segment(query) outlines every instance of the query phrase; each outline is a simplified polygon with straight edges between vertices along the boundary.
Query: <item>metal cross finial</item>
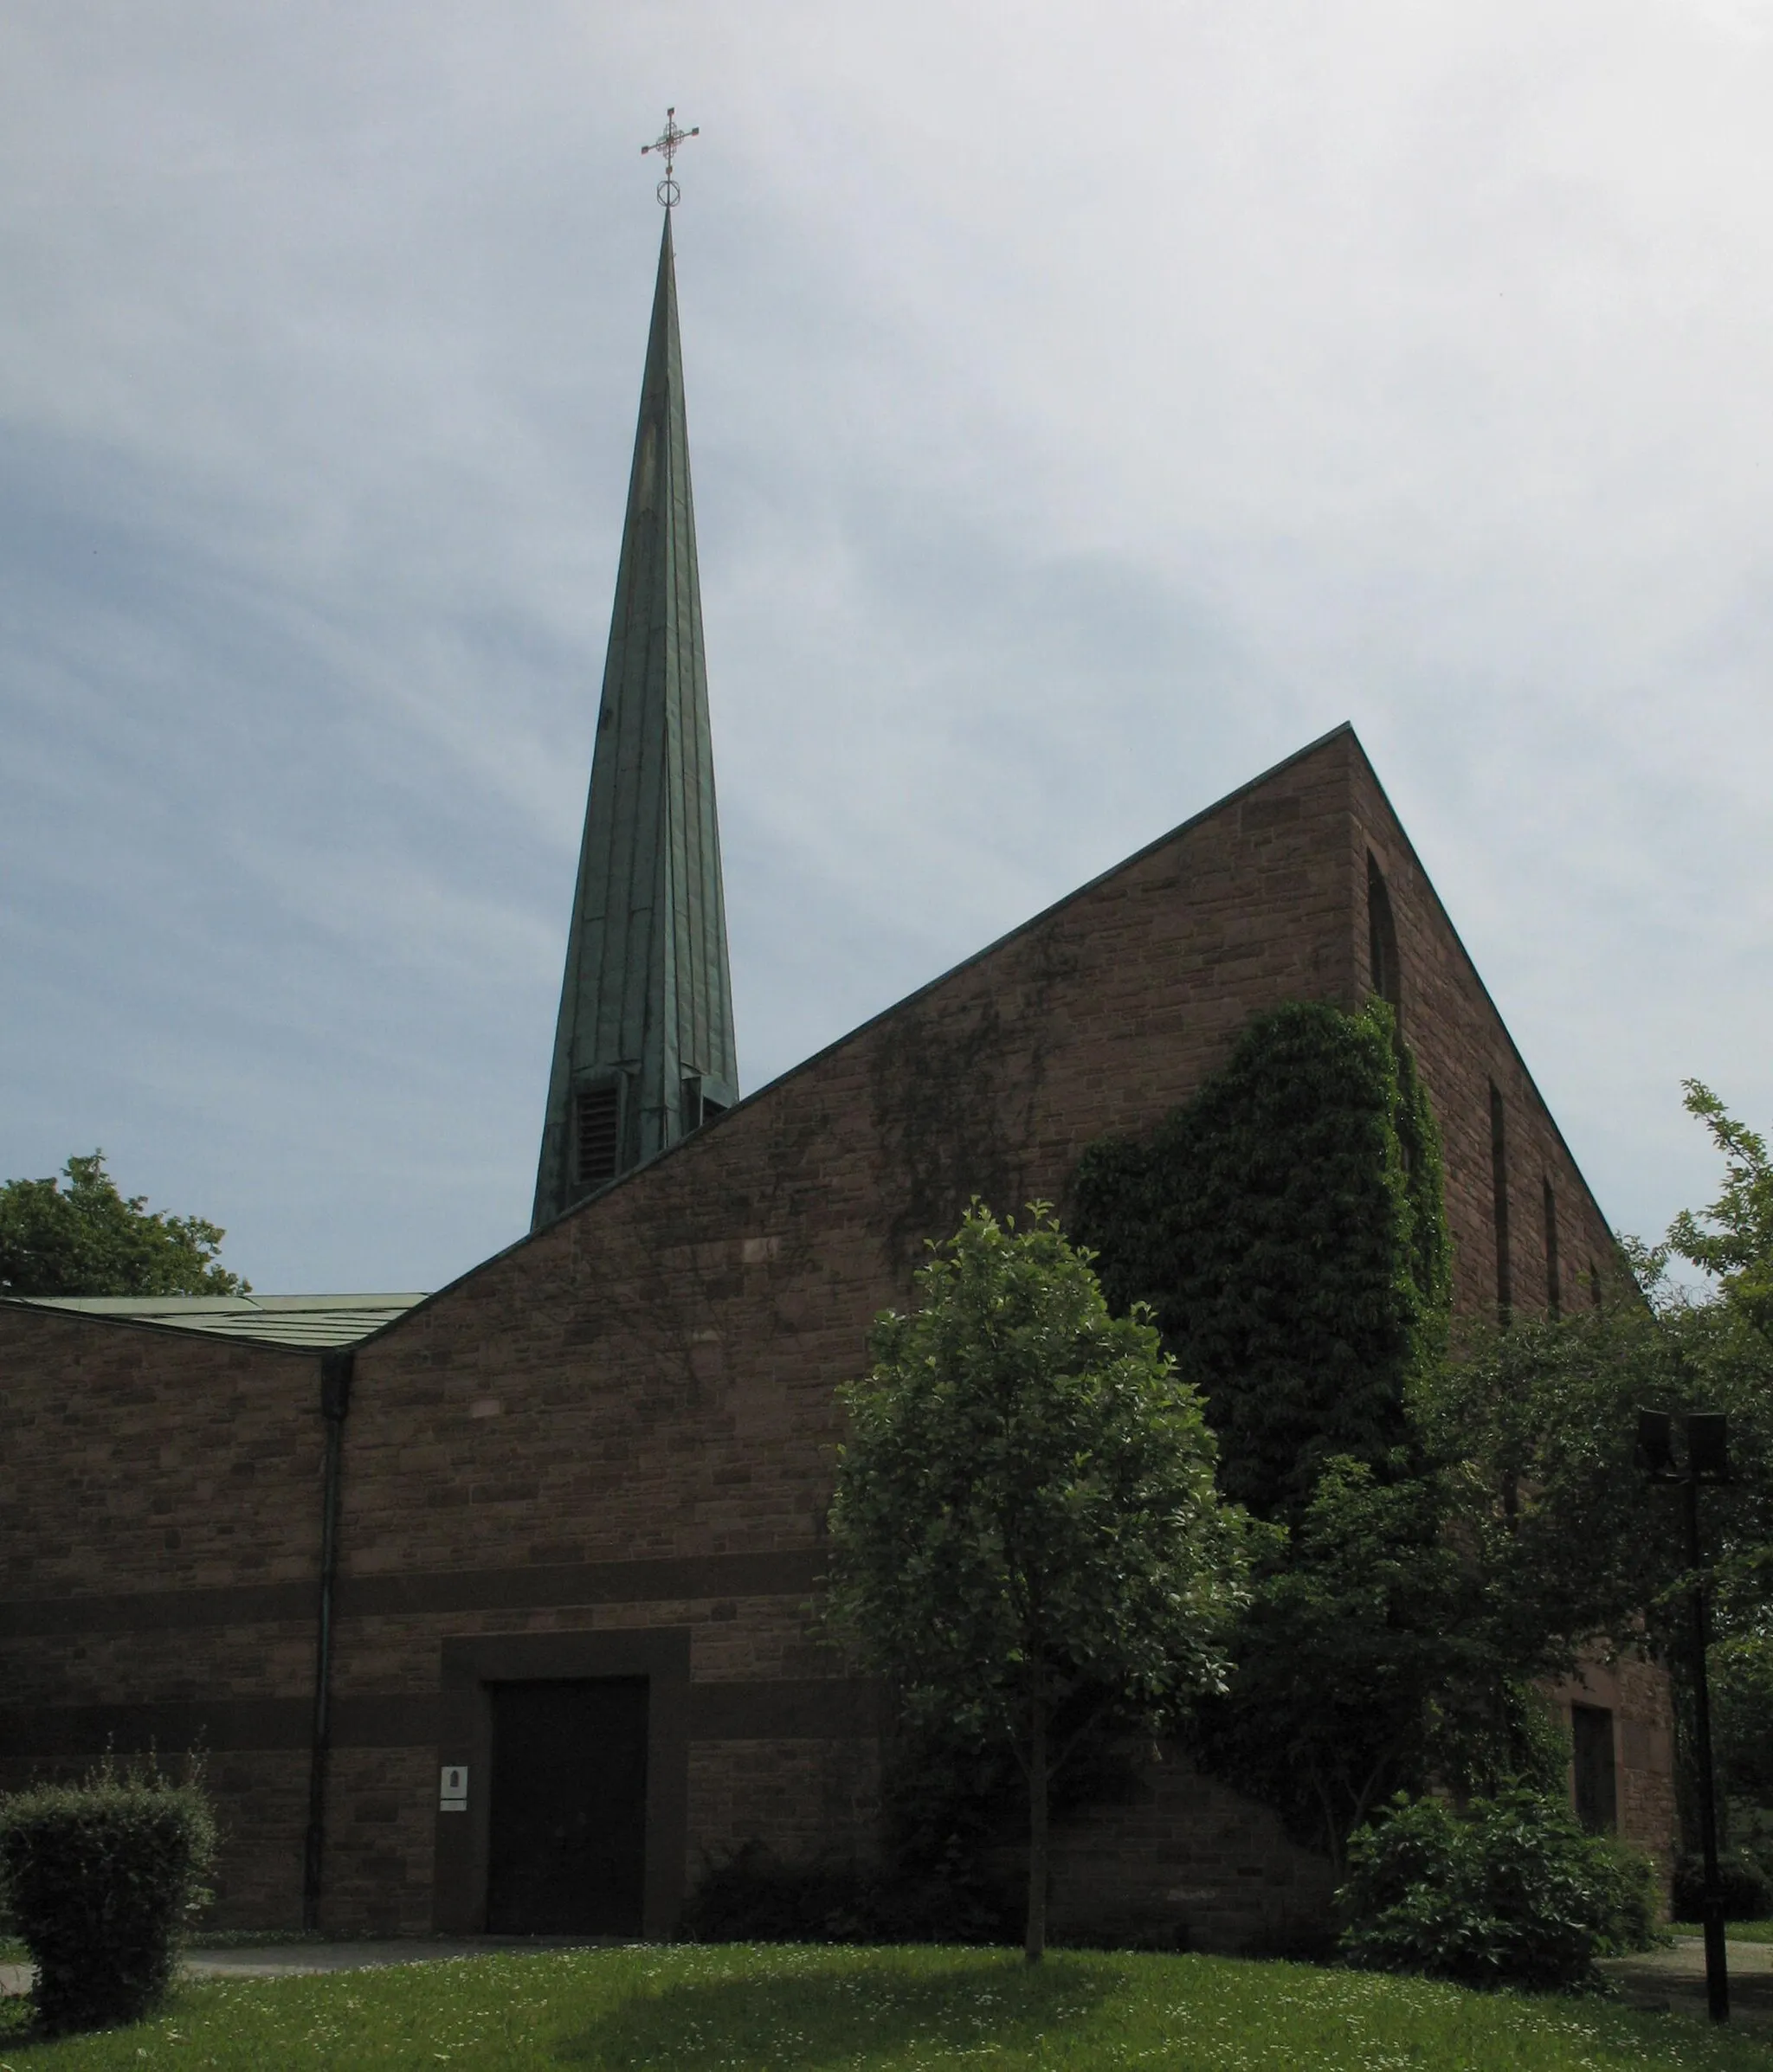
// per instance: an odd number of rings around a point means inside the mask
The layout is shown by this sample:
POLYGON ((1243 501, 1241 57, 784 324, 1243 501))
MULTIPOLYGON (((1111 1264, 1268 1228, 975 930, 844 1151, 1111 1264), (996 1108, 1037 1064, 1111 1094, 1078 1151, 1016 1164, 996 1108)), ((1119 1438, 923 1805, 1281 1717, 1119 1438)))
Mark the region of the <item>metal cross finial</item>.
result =
POLYGON ((665 177, 657 184, 656 194, 661 204, 668 209, 676 206, 680 197, 680 187, 672 176, 675 154, 684 141, 700 134, 699 125, 685 130, 675 124, 674 107, 668 107, 665 129, 654 142, 642 147, 642 156, 654 151, 662 153, 665 163, 665 177))

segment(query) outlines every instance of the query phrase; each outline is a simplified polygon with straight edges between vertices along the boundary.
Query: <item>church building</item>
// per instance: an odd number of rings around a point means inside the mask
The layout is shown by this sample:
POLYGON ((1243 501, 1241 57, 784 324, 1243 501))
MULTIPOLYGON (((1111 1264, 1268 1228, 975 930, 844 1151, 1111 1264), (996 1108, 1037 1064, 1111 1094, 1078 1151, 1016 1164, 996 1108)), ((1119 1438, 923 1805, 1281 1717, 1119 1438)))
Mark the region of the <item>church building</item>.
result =
MULTIPOLYGON (((925 1238, 947 1234, 975 1194, 1002 1213, 1042 1198, 1064 1208, 1080 1154, 1106 1134, 1145 1134, 1220 1065, 1251 1016, 1295 1000, 1356 1007, 1376 992, 1398 1009, 1442 1135, 1458 1308, 1536 1312, 1589 1301, 1613 1270, 1609 1228, 1351 728, 1316 740, 765 1087, 741 1097, 733 1026, 671 235, 667 209, 530 1232, 434 1295, 0 1301, 0 1789, 81 1769, 104 1751, 203 1749, 224 1836, 215 1926, 351 1933, 672 1934, 703 1869, 752 1841, 789 1862, 865 1856, 874 1848, 883 1701, 830 1644, 816 1616, 840 1383, 862 1372, 871 1320, 906 1298, 925 1238)), ((1053 1931, 1228 1949, 1286 1948, 1326 1921, 1331 1874, 1275 1818, 1169 1751, 1132 1800, 1081 1811, 1054 1836, 1053 1931)), ((1558 1694, 1579 1734, 1589 1808, 1667 1859, 1673 1835, 1671 1725, 1660 1674, 1628 1664, 1558 1694)))

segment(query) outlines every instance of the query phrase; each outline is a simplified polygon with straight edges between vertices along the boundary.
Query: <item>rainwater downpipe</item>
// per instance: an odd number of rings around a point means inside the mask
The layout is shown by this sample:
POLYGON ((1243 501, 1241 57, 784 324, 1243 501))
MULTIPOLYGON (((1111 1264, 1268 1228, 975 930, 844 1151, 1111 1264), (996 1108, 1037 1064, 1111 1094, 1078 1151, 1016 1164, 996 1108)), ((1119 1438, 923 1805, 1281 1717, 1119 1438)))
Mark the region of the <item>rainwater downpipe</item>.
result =
POLYGON ((337 1572, 344 1429, 348 1412, 354 1356, 349 1348, 323 1352, 320 1362, 320 1397, 325 1431, 324 1443, 320 1562, 308 1806, 304 1855, 302 1926, 307 1932, 318 1928, 324 1852, 326 1794, 331 1728, 331 1693, 334 1599, 337 1572))

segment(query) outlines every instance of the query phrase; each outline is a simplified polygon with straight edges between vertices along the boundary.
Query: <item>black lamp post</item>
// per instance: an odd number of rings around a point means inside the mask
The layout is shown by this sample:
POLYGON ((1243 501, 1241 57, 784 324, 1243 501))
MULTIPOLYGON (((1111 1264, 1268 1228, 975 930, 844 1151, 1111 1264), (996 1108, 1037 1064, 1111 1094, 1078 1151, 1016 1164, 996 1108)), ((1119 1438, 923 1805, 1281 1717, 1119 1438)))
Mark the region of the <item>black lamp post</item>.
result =
POLYGON ((1698 1492, 1701 1484, 1718 1485, 1730 1482, 1727 1416, 1720 1412, 1691 1412, 1685 1417, 1686 1463, 1684 1472, 1675 1460, 1672 1413, 1640 1410, 1637 1447, 1638 1461, 1653 1480, 1680 1486, 1684 1493, 1688 1564, 1692 1578, 1689 1599, 1701 1835, 1705 1876, 1703 1916, 1709 2013, 1715 2022, 1730 2018, 1724 1910, 1718 1858, 1716 1805, 1707 1676, 1707 1614, 1701 1563, 1698 1492))

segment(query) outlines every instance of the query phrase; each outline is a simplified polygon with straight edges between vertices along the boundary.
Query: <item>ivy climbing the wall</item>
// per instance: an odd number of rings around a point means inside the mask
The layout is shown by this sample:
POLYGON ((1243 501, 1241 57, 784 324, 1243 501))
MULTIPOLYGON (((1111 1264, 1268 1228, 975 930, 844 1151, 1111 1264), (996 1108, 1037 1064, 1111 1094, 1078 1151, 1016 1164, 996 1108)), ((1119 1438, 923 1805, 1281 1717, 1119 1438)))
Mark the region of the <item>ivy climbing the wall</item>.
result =
POLYGON ((1166 1346, 1205 1396, 1221 1449, 1225 1491, 1263 1517, 1298 1518, 1329 1458, 1347 1456, 1385 1474, 1407 1441, 1405 1387, 1443 1348, 1451 1291, 1438 1129, 1389 1007, 1376 999, 1355 1013, 1323 1003, 1293 1003, 1250 1021, 1224 1067, 1144 1142, 1106 1140, 1087 1149, 1074 1177, 1073 1234, 1098 1253, 1098 1271, 1112 1308, 1149 1303, 1166 1346))

